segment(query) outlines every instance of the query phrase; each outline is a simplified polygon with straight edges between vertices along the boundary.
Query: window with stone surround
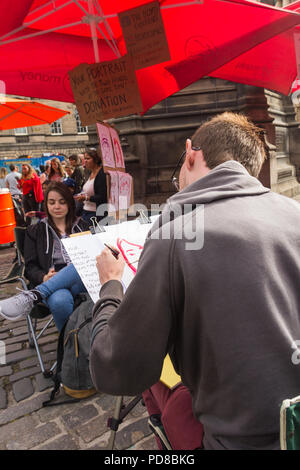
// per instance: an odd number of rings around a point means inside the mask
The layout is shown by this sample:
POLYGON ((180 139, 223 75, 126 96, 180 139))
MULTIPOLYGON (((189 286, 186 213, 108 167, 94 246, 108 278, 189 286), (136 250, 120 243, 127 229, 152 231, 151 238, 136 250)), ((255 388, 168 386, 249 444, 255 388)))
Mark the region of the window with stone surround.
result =
POLYGON ((19 128, 15 128, 14 131, 15 135, 17 136, 28 135, 28 131, 27 127, 23 127, 19 128))
POLYGON ((60 119, 56 120, 58 121, 53 122, 50 126, 51 134, 54 135, 61 135, 63 134, 62 129, 62 120, 60 119))
POLYGON ((88 127, 86 126, 82 126, 80 117, 78 112, 76 108, 75 111, 75 116, 76 120, 77 132, 79 134, 87 134, 88 130, 88 127))

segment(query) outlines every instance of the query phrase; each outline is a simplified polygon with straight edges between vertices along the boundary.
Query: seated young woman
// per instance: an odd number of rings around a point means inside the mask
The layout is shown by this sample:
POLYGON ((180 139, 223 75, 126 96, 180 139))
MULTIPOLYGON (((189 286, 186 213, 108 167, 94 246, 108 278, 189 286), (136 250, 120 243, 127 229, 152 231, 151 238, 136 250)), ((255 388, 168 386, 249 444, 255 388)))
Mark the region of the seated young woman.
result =
POLYGON ((75 216, 75 204, 72 193, 65 184, 58 182, 49 183, 45 196, 45 204, 46 216, 37 224, 28 227, 26 232, 24 252, 25 264, 25 275, 33 289, 28 291, 24 291, 17 295, 0 302, 0 313, 5 319, 16 320, 29 314, 35 303, 43 301, 49 308, 53 316, 56 325, 59 331, 73 311, 74 299, 78 293, 87 291, 73 266, 61 240, 72 234, 88 230, 87 222, 75 216), (49 288, 46 281, 50 282, 49 288), (63 283, 58 279, 63 279, 63 283))

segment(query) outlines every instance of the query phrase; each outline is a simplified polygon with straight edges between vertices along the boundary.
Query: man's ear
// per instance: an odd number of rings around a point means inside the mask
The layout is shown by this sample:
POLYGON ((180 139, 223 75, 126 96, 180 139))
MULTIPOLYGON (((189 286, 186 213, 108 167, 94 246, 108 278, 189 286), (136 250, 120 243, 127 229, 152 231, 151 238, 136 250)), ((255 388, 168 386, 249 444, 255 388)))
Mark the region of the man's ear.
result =
POLYGON ((186 139, 186 151, 187 153, 191 151, 192 145, 191 139, 186 139))
POLYGON ((185 160, 187 169, 190 170, 193 168, 194 164, 195 157, 195 153, 192 149, 192 143, 190 139, 187 139, 186 142, 186 155, 185 160))

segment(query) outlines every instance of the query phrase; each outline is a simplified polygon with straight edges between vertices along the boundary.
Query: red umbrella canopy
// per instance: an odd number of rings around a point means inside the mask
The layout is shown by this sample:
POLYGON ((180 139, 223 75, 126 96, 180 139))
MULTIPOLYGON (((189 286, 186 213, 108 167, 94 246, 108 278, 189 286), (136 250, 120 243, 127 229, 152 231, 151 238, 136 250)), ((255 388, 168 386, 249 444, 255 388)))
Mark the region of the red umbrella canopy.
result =
POLYGON ((70 112, 64 110, 28 100, 23 100, 6 97, 0 97, 0 130, 15 129, 13 128, 28 127, 38 125, 50 124, 67 114, 70 112))
MULTIPOLYGON (((74 101, 69 81, 68 72, 81 63, 93 63, 98 53, 100 61, 112 60, 126 53, 126 47, 117 13, 148 3, 140 0, 31 0, 18 0, 19 11, 16 7, 7 9, 5 15, 0 16, 0 31, 5 31, 0 38, 0 79, 5 82, 7 93, 72 102, 74 101), (94 44, 91 39, 91 23, 94 24, 94 44), (13 25, 14 29, 8 34, 5 24, 13 25)), ((293 61, 290 40, 285 48, 280 41, 279 51, 283 51, 285 64, 278 72, 280 76, 273 81, 273 75, 263 79, 246 67, 236 67, 234 60, 259 44, 287 31, 300 23, 300 16, 297 12, 284 10, 245 0, 204 0, 204 4, 198 0, 161 0, 160 7, 170 52, 171 60, 136 71, 144 112, 155 104, 205 75, 218 70, 217 76, 246 83, 249 74, 252 84, 287 93, 287 83, 293 72, 283 73, 287 63, 293 61), (225 69, 225 64, 233 62, 225 69)), ((265 64, 269 62, 269 58, 265 56, 265 64)))
MULTIPOLYGON (((294 34, 300 31, 300 27, 297 26, 282 33, 260 44, 219 68, 208 75, 215 77, 240 83, 267 88, 288 95, 292 90, 293 84, 297 76, 297 67, 294 42, 294 34)), ((300 0, 285 7, 286 10, 292 11, 300 13, 300 0)))

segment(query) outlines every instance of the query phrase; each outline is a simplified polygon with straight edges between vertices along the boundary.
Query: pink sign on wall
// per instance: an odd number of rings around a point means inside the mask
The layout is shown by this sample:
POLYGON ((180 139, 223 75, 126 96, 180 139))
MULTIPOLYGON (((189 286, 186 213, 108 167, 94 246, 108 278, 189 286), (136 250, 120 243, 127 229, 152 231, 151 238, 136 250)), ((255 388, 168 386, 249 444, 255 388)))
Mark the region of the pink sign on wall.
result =
POLYGON ((115 166, 114 153, 110 134, 110 130, 109 127, 103 124, 97 123, 97 131, 98 133, 101 152, 102 157, 102 161, 104 169, 109 168, 115 168, 115 166))
POLYGON ((119 186, 119 210, 126 210, 130 207, 131 203, 132 187, 132 178, 130 174, 122 172, 117 172, 118 174, 119 186))
POLYGON ((125 169, 124 157, 121 145, 117 131, 111 127, 109 128, 110 132, 115 158, 115 165, 117 169, 125 169))
POLYGON ((110 178, 109 198, 108 201, 113 207, 111 209, 112 212, 118 211, 119 207, 119 185, 118 172, 114 171, 108 171, 110 178))

